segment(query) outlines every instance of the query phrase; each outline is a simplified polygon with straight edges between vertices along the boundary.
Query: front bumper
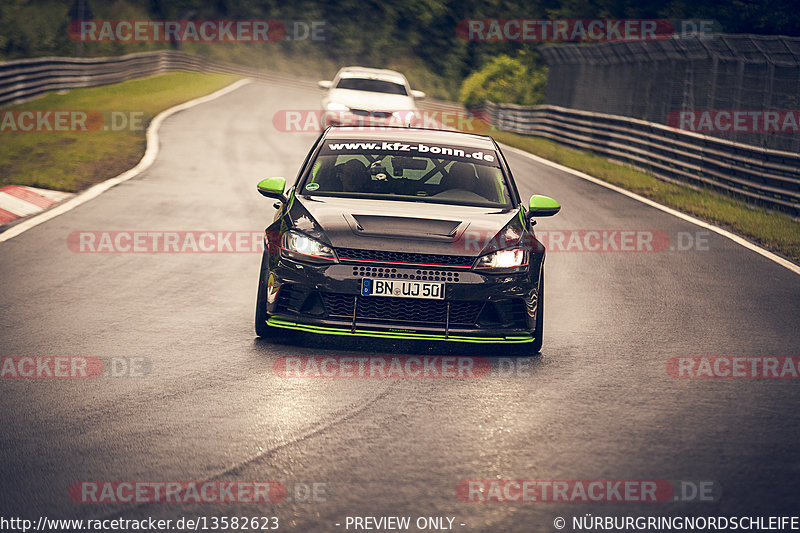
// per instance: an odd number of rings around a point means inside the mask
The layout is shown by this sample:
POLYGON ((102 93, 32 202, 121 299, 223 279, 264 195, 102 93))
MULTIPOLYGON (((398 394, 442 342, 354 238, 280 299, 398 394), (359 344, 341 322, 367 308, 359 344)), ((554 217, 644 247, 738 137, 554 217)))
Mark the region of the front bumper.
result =
POLYGON ((324 111, 322 121, 323 128, 330 126, 348 126, 372 128, 401 127, 413 127, 417 125, 418 121, 417 113, 413 112, 400 112, 394 115, 390 112, 368 111, 357 112, 349 111, 324 111))
POLYGON ((440 340, 457 342, 520 343, 533 342, 534 338, 537 287, 528 272, 500 275, 488 275, 461 268, 394 265, 370 265, 346 263, 327 265, 306 264, 280 257, 271 272, 269 297, 267 305, 268 326, 324 334, 402 339, 440 340), (380 279, 420 280, 445 283, 445 300, 429 300, 391 297, 361 296, 361 280, 365 277, 380 279))
POLYGON ((419 340, 431 340, 455 342, 482 343, 529 343, 535 340, 531 333, 512 335, 514 334, 493 336, 470 334, 458 334, 428 333, 405 331, 390 328, 385 330, 379 326, 350 328, 310 323, 298 322, 279 317, 271 317, 265 322, 270 326, 274 327, 320 334, 381 338, 388 339, 419 340))

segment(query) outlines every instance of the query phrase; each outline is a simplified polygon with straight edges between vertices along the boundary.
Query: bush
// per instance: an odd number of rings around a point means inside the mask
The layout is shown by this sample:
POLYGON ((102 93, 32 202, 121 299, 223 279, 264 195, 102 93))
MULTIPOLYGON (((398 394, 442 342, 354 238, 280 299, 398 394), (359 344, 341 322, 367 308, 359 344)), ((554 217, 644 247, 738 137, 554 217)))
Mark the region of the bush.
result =
POLYGON ((543 65, 539 66, 529 66, 518 59, 505 55, 500 55, 492 60, 481 69, 469 75, 463 82, 460 93, 460 101, 468 108, 478 107, 483 102, 488 100, 496 103, 511 103, 523 105, 536 105, 544 103, 544 95, 547 78, 547 67, 543 65))

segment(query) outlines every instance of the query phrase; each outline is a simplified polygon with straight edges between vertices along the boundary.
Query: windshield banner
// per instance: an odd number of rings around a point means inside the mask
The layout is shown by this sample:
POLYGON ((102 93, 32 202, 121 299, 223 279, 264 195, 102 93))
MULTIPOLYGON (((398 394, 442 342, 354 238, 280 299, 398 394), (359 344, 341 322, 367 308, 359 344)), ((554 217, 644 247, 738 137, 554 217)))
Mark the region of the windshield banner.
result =
POLYGON ((433 159, 443 158, 481 164, 491 166, 499 166, 495 152, 480 150, 473 148, 451 146, 435 144, 408 143, 389 141, 372 142, 343 140, 336 142, 326 142, 319 155, 359 154, 383 154, 426 157, 433 159))

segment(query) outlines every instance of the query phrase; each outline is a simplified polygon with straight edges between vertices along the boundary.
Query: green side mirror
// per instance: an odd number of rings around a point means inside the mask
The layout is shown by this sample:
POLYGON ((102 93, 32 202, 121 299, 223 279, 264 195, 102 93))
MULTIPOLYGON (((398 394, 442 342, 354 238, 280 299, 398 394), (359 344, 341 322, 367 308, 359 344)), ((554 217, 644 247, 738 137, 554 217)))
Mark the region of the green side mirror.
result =
POLYGON ((529 210, 528 217, 534 217, 553 216, 559 212, 561 207, 557 201, 549 197, 540 195, 534 195, 530 197, 529 206, 529 210))
POLYGON ((270 177, 262 180, 258 183, 257 188, 260 194, 267 197, 280 199, 281 201, 285 201, 286 199, 283 193, 286 183, 285 177, 270 177))

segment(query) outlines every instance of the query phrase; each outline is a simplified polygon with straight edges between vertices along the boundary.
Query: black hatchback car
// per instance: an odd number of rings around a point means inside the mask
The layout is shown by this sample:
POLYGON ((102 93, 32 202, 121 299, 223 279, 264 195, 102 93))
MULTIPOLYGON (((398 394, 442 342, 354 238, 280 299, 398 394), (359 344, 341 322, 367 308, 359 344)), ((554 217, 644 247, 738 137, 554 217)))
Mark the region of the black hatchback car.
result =
POLYGON ((268 338, 280 330, 298 330, 317 334, 482 343, 512 343, 538 353, 542 343, 545 251, 532 232, 533 217, 556 215, 561 206, 549 197, 536 195, 523 205, 507 164, 497 144, 491 138, 457 132, 389 127, 381 131, 335 127, 324 130, 309 152, 293 187, 286 192, 285 178, 266 178, 257 185, 260 194, 280 200, 274 221, 267 229, 258 286, 255 326, 257 335, 268 338))

